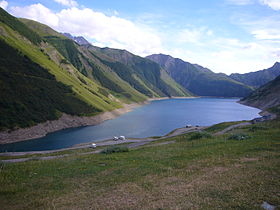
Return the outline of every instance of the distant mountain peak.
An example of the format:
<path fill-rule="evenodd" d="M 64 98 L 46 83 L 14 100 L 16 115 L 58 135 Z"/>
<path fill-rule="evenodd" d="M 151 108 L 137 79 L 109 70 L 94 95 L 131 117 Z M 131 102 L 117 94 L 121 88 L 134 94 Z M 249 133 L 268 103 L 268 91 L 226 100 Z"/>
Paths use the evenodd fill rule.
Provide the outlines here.
<path fill-rule="evenodd" d="M 275 62 L 273 66 L 272 67 L 272 68 L 277 67 L 279 67 L 280 66 L 280 62 L 276 61 L 278 62 Z"/>
<path fill-rule="evenodd" d="M 83 36 L 73 36 L 69 33 L 62 33 L 62 34 L 70 39 L 74 40 L 74 41 L 80 45 L 90 45 L 91 43 L 86 40 Z"/>
<path fill-rule="evenodd" d="M 242 74 L 236 73 L 230 75 L 231 78 L 235 80 L 254 87 L 258 87 L 257 88 L 271 81 L 280 75 L 280 64 L 279 62 L 275 62 L 273 66 L 269 68 L 253 72 L 246 73 Z"/>

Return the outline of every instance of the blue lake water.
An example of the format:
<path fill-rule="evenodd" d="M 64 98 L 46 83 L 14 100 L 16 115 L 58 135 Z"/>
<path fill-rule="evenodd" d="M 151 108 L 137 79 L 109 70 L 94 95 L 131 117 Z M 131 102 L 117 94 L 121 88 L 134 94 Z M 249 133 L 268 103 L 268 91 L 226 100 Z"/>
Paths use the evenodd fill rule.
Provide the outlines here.
<path fill-rule="evenodd" d="M 98 125 L 77 128 L 67 129 L 49 134 L 46 136 L 41 138 L 4 145 L 0 145 L 0 152 L 9 151 L 34 151 L 58 149 L 70 147 L 77 144 L 108 139 L 117 136 L 123 135 L 127 137 L 144 137 L 164 135 L 177 128 L 182 127 L 188 124 L 194 125 L 207 126 L 222 122 L 229 121 L 249 120 L 259 116 L 258 114 L 261 110 L 236 103 L 237 99 L 205 98 L 194 98 L 192 99 L 170 99 L 154 101 L 147 105 L 137 108 L 132 111 L 114 119 L 106 121 Z"/>

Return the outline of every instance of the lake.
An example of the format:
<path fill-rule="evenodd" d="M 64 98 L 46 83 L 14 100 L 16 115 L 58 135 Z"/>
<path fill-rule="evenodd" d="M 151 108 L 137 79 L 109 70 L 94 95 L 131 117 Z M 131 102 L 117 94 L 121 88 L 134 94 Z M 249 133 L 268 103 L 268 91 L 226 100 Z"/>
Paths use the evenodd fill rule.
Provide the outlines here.
<path fill-rule="evenodd" d="M 177 128 L 186 126 L 188 124 L 194 125 L 207 126 L 227 121 L 232 121 L 249 120 L 259 116 L 258 114 L 261 110 L 236 103 L 239 99 L 209 98 L 191 98 L 189 99 L 171 99 L 152 101 L 151 103 L 135 109 L 133 111 L 120 116 L 114 119 L 106 121 L 98 125 L 76 128 L 67 129 L 49 134 L 42 138 L 25 141 L 3 145 L 0 146 L 0 152 L 9 151 L 34 151 L 49 150 L 65 148 L 78 144 L 112 138 L 114 136 L 118 136 L 123 135 L 127 137 L 140 137 L 159 136 L 164 135 Z"/>

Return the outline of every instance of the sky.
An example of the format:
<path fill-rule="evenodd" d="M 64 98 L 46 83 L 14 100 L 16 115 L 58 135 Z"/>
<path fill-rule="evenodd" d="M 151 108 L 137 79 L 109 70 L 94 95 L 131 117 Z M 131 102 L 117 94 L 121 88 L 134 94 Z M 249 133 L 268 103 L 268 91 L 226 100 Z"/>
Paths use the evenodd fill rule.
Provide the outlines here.
<path fill-rule="evenodd" d="M 60 32 L 68 32 L 75 36 L 83 36 L 94 45 L 101 47 L 107 47 L 125 49 L 137 55 L 144 56 L 157 53 L 168 54 L 172 56 L 189 62 L 198 64 L 208 68 L 215 72 L 229 73 L 243 73 L 260 70 L 271 67 L 276 61 L 280 61 L 280 0 L 134 0 L 13 0 L 0 0 L 0 6 L 14 16 L 32 19 L 45 24 Z"/>

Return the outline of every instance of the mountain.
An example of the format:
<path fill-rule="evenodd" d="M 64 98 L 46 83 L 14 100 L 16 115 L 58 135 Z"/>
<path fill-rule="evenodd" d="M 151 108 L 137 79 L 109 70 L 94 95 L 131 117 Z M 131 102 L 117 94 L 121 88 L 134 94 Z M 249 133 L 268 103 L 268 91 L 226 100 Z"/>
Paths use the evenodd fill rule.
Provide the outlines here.
<path fill-rule="evenodd" d="M 186 89 L 195 94 L 201 96 L 207 96 L 230 97 L 242 97 L 246 96 L 253 91 L 253 88 L 249 86 L 243 84 L 230 78 L 226 75 L 221 73 L 217 74 L 208 69 L 196 64 L 192 64 L 184 61 L 180 59 L 171 57 L 172 56 L 161 54 L 156 54 L 147 56 L 147 58 L 157 63 L 178 83 Z"/>
<path fill-rule="evenodd" d="M 279 106 L 280 104 L 280 76 L 278 76 L 272 81 L 259 88 L 252 93 L 247 97 L 243 98 L 240 102 L 240 103 L 251 106 L 256 107 L 260 109 L 265 110 L 272 107 Z"/>
<path fill-rule="evenodd" d="M 178 96 L 191 96 L 192 94 L 173 80 L 158 64 L 149 60 L 133 54 L 125 50 L 121 50 L 109 48 L 101 48 L 93 46 L 89 44 L 81 44 L 77 41 L 77 37 L 73 37 L 70 33 L 64 33 L 67 37 L 71 39 L 76 41 L 80 46 L 78 47 L 83 56 L 81 56 L 87 58 L 90 60 L 94 60 L 96 64 L 102 65 L 108 67 L 113 71 L 123 80 L 130 84 L 134 88 L 143 94 L 149 97 Z M 86 74 L 90 73 L 92 71 L 88 70 Z M 85 40 L 85 43 L 90 43 Z M 84 64 L 88 61 L 83 61 Z M 95 79 L 98 77 L 96 74 Z M 79 65 L 77 68 L 81 68 Z M 87 64 L 85 64 L 86 69 Z"/>
<path fill-rule="evenodd" d="M 53 53 L 49 51 L 49 54 L 53 60 L 55 60 L 58 65 L 67 64 L 72 66 L 78 71 L 94 83 L 102 87 L 104 92 L 108 92 L 120 100 L 125 103 L 138 102 L 145 101 L 147 97 L 132 87 L 126 82 L 123 80 L 114 72 L 107 66 L 99 62 L 96 58 L 92 56 L 90 52 L 85 52 L 81 51 L 82 46 L 78 44 L 74 41 L 63 35 L 55 31 L 49 27 L 35 21 L 25 19 L 21 19 L 30 29 L 42 35 L 42 39 L 47 43 L 52 46 L 54 50 L 60 54 L 64 58 L 58 62 L 57 57 L 52 55 Z M 42 26 L 44 27 L 38 27 L 38 25 Z"/>
<path fill-rule="evenodd" d="M 40 34 L 43 34 L 44 41 L 46 41 L 56 48 L 66 59 L 69 62 L 78 70 L 87 77 L 112 91 L 116 93 L 115 96 L 121 98 L 124 102 L 135 101 L 135 102 L 142 101 L 146 97 L 184 96 L 190 96 L 190 93 L 178 84 L 164 71 L 159 67 L 159 65 L 149 60 L 132 54 L 126 51 L 126 52 L 133 61 L 139 60 L 139 64 L 132 66 L 125 62 L 123 63 L 116 58 L 123 55 L 123 50 L 119 50 L 107 48 L 100 48 L 89 45 L 80 45 L 73 41 L 73 36 L 66 33 L 67 37 L 57 33 L 55 35 L 53 30 L 44 24 L 44 29 L 37 26 L 42 24 L 25 19 L 21 20 L 29 27 Z M 107 52 L 112 51 L 117 56 L 115 57 Z M 44 33 L 49 30 L 49 34 Z"/>
<path fill-rule="evenodd" d="M 173 80 L 167 73 L 164 69 L 163 69 L 156 63 L 147 59 L 134 55 L 126 50 L 122 50 L 107 48 L 101 48 L 90 46 L 83 46 L 83 48 L 86 48 L 96 57 L 103 63 L 107 65 L 123 79 L 136 89 L 142 93 L 150 97 L 175 96 L 191 96 L 192 94 Z"/>
<path fill-rule="evenodd" d="M 259 71 L 242 74 L 234 73 L 236 74 L 231 74 L 229 77 L 235 80 L 240 82 L 257 88 L 271 81 L 280 75 L 280 63 L 278 62 L 276 62 L 273 66 L 267 69 L 261 70 Z"/>
<path fill-rule="evenodd" d="M 73 40 L 80 45 L 90 45 L 90 41 L 89 43 L 84 37 L 80 36 L 73 36 L 69 33 L 62 33 L 63 35 Z"/>
<path fill-rule="evenodd" d="M 0 55 L 0 81 L 1 85 L 0 92 L 1 97 L 0 108 L 1 117 L 0 120 L 0 129 L 27 127 L 49 120 L 58 119 L 63 113 L 81 116 L 92 115 L 122 107 L 122 103 L 105 88 L 94 82 L 83 75 L 78 71 L 70 63 L 66 62 L 65 58 L 52 46 L 43 39 L 41 35 L 32 30 L 23 23 L 0 8 Z"/>
<path fill-rule="evenodd" d="M 149 97 L 176 96 L 190 96 L 189 92 L 177 83 L 156 63 L 144 58 L 125 52 L 129 57 L 128 62 L 118 59 L 113 54 L 123 56 L 123 51 L 106 48 L 100 48 L 92 46 L 82 38 L 83 43 L 62 34 L 43 24 L 28 19 L 16 18 L 0 8 L 0 57 L 0 81 L 1 85 L 0 92 L 1 96 L 0 109 L 0 130 L 13 129 L 32 126 L 42 122 L 58 119 L 63 113 L 79 116 L 92 116 L 102 112 L 109 111 L 119 108 L 128 103 L 145 101 Z M 108 51 L 115 52 L 112 54 Z"/>

